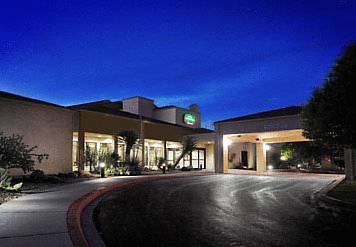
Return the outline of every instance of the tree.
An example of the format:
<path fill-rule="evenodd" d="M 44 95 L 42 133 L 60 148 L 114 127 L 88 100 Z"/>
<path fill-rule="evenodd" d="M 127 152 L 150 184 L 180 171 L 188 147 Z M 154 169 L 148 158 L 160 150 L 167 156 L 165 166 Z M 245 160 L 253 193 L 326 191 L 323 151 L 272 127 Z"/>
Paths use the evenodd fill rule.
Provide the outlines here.
<path fill-rule="evenodd" d="M 341 148 L 356 149 L 356 102 L 355 98 L 356 94 L 356 43 L 354 42 L 345 48 L 344 52 L 336 62 L 324 82 L 322 87 L 316 88 L 304 109 L 302 113 L 304 132 L 304 136 L 315 141 L 320 144 L 339 149 Z"/>
<path fill-rule="evenodd" d="M 173 166 L 173 170 L 178 165 L 181 160 L 185 155 L 189 154 L 197 148 L 197 144 L 196 140 L 192 137 L 190 136 L 183 138 L 182 144 L 183 146 L 181 155 L 178 157 Z"/>
<path fill-rule="evenodd" d="M 127 131 L 121 131 L 119 134 L 119 139 L 123 141 L 124 142 L 126 146 L 125 153 L 125 163 L 128 164 L 130 163 L 130 154 L 132 149 L 134 145 L 138 144 L 139 140 L 139 136 L 138 135 L 135 131 L 129 130 Z"/>
<path fill-rule="evenodd" d="M 30 147 L 29 145 L 25 144 L 23 140 L 23 136 L 19 135 L 5 136 L 3 132 L 0 132 L 0 167 L 5 169 L 14 168 L 21 168 L 25 173 L 31 171 L 36 161 L 40 163 L 44 159 L 48 159 L 49 154 L 36 154 L 35 151 L 37 148 L 37 146 Z"/>

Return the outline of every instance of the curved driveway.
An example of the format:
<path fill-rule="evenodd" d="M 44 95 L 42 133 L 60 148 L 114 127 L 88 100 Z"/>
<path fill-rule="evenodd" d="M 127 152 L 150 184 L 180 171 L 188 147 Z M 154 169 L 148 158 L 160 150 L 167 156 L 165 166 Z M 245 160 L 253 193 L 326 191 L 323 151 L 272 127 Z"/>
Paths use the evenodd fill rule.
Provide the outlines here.
<path fill-rule="evenodd" d="M 350 231 L 350 222 L 344 223 L 351 217 L 319 209 L 311 204 L 310 197 L 312 193 L 317 191 L 333 181 L 329 179 L 301 178 L 225 175 L 190 177 L 144 183 L 131 187 L 127 187 L 107 194 L 99 205 L 98 210 L 98 222 L 107 244 L 111 246 L 342 246 L 345 234 Z"/>

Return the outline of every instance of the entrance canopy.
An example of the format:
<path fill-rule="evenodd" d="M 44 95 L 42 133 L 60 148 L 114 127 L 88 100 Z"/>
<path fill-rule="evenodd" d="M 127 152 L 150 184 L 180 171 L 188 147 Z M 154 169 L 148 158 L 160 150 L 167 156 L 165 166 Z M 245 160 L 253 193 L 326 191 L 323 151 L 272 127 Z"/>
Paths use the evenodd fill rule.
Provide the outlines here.
<path fill-rule="evenodd" d="M 216 132 L 215 145 L 215 168 L 216 172 L 228 172 L 229 168 L 229 164 L 233 163 L 234 166 L 252 168 L 258 171 L 266 171 L 267 167 L 266 162 L 266 152 L 268 147 L 267 143 L 297 142 L 308 141 L 302 134 L 302 121 L 300 115 L 302 108 L 298 106 L 293 106 L 275 110 L 253 114 L 245 116 L 223 120 L 214 123 Z"/>
<path fill-rule="evenodd" d="M 248 133 L 230 134 L 224 135 L 224 137 L 227 141 L 228 142 L 243 142 L 262 143 L 260 142 L 267 143 L 292 142 L 309 141 L 302 134 L 302 130 L 300 129 L 295 129 L 297 130 L 292 130 L 272 131 L 260 132 L 252 133 Z"/>

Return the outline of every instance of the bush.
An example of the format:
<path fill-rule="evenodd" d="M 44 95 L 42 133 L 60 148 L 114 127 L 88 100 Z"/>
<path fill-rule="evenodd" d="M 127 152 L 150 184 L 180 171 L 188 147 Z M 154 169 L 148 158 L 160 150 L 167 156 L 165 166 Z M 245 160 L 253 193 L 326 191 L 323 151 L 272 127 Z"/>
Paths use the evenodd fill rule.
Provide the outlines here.
<path fill-rule="evenodd" d="M 181 171 L 191 171 L 191 168 L 189 167 L 183 167 L 182 166 Z"/>
<path fill-rule="evenodd" d="M 41 170 L 35 170 L 31 173 L 30 178 L 30 182 L 45 183 L 62 183 L 66 182 L 59 176 L 51 175 L 45 175 L 43 171 Z"/>
<path fill-rule="evenodd" d="M 43 171 L 41 170 L 35 170 L 31 173 L 30 178 L 33 181 L 39 181 L 43 180 L 45 176 Z"/>
<path fill-rule="evenodd" d="M 49 154 L 37 154 L 33 152 L 37 149 L 37 146 L 30 147 L 29 145 L 25 144 L 23 140 L 23 136 L 18 135 L 6 136 L 0 131 L 0 167 L 5 169 L 14 168 L 21 168 L 24 172 L 28 172 L 32 170 L 35 163 L 35 157 L 39 163 L 44 159 L 48 159 Z"/>

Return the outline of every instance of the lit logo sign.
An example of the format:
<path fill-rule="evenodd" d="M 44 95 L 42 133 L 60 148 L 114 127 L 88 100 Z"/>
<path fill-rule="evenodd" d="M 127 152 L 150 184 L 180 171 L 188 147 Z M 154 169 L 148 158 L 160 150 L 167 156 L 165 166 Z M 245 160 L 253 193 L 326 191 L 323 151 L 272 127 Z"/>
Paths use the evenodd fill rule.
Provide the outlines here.
<path fill-rule="evenodd" d="M 194 115 L 189 113 L 185 113 L 184 116 L 184 123 L 188 125 L 194 125 L 197 119 L 198 118 Z"/>

